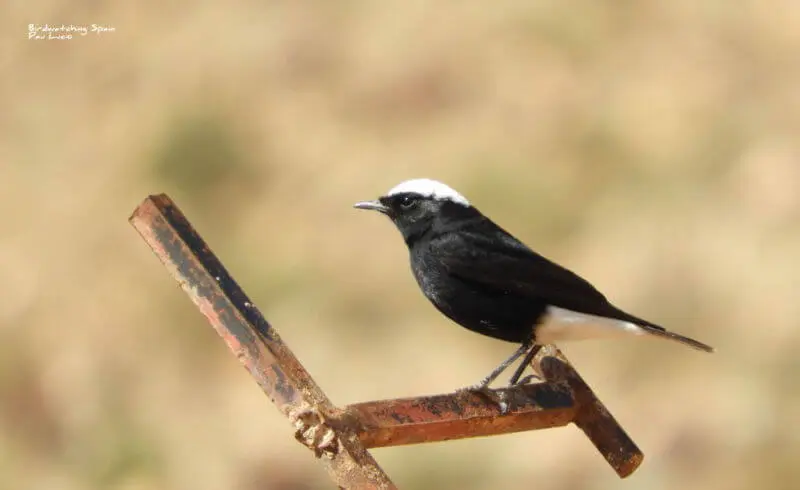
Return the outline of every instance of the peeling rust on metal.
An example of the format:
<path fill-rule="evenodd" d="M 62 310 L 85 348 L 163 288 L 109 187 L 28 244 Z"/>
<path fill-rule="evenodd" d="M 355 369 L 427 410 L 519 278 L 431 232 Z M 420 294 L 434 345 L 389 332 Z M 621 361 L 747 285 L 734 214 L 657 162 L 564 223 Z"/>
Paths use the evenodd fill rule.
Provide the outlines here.
<path fill-rule="evenodd" d="M 502 416 L 498 407 L 476 394 L 460 393 L 413 398 L 377 401 L 351 405 L 345 409 L 361 421 L 362 429 L 359 435 L 366 448 L 441 441 L 468 437 L 485 436 L 567 425 L 575 417 L 577 409 L 565 384 L 536 384 L 510 389 L 496 390 L 514 401 L 513 409 Z"/>
<path fill-rule="evenodd" d="M 296 409 L 291 410 L 288 415 L 289 419 L 296 428 L 295 439 L 297 440 L 312 450 L 317 458 L 324 458 L 331 459 L 339 452 L 339 440 L 335 430 L 328 424 L 324 415 L 313 407 L 301 406 Z"/>

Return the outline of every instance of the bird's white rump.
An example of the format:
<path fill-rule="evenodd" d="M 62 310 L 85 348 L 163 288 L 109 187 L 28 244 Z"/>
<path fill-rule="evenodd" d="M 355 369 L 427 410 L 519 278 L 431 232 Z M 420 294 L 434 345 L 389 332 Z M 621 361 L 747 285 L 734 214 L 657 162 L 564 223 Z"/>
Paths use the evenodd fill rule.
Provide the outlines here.
<path fill-rule="evenodd" d="M 649 334 L 647 330 L 631 322 L 617 319 L 587 314 L 553 306 L 548 306 L 546 314 L 536 329 L 536 343 L 542 345 L 562 341 L 580 340 L 629 336 L 639 336 Z"/>
<path fill-rule="evenodd" d="M 469 201 L 462 195 L 450 187 L 443 183 L 435 180 L 423 178 L 421 179 L 413 179 L 402 182 L 388 191 L 387 195 L 390 196 L 405 193 L 411 193 L 418 194 L 425 197 L 443 200 L 448 200 L 466 206 L 470 206 Z"/>

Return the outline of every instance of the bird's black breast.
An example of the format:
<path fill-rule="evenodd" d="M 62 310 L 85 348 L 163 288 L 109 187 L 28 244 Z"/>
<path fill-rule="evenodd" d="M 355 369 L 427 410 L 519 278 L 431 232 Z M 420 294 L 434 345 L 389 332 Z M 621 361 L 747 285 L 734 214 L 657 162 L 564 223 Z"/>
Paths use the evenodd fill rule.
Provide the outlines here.
<path fill-rule="evenodd" d="M 488 284 L 458 275 L 448 268 L 444 255 L 451 252 L 452 243 L 447 243 L 448 235 L 429 240 L 422 240 L 410 249 L 412 271 L 425 296 L 447 317 L 469 330 L 498 339 L 513 342 L 523 342 L 530 339 L 533 327 L 544 313 L 548 305 L 541 301 L 524 296 L 511 289 Z M 469 260 L 486 264 L 492 260 L 491 256 L 483 253 L 479 250 L 464 250 L 464 254 L 470 254 Z"/>

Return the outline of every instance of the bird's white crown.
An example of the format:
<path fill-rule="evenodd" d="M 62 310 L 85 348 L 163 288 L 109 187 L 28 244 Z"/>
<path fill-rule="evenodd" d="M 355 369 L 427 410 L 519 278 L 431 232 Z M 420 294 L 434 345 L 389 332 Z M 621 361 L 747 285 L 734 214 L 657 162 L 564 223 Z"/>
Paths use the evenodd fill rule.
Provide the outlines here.
<path fill-rule="evenodd" d="M 443 183 L 435 180 L 422 178 L 424 179 L 413 179 L 402 182 L 388 191 L 387 195 L 391 196 L 404 193 L 414 193 L 426 197 L 441 200 L 448 200 L 466 206 L 470 206 L 469 201 L 462 195 L 450 187 Z"/>

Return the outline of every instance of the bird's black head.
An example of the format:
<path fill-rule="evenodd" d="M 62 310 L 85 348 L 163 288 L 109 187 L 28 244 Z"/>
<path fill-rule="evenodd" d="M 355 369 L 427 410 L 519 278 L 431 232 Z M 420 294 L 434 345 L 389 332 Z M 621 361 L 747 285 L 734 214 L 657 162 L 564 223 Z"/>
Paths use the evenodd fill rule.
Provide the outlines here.
<path fill-rule="evenodd" d="M 375 210 L 388 216 L 398 228 L 408 245 L 412 246 L 415 241 L 430 231 L 445 227 L 453 223 L 479 214 L 462 195 L 443 183 L 428 179 L 414 179 L 403 182 L 392 189 L 384 196 L 375 201 L 367 201 L 356 203 L 355 207 L 361 209 Z"/>

